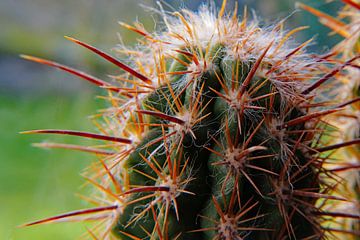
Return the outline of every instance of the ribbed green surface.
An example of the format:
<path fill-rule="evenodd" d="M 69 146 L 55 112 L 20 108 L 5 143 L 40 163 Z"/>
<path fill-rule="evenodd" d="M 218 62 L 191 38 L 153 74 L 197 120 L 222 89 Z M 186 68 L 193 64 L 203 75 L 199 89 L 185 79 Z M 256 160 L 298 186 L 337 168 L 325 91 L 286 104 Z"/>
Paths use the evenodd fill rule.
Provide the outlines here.
<path fill-rule="evenodd" d="M 144 102 L 144 109 L 160 112 L 172 116 L 176 114 L 168 104 L 175 102 L 169 90 L 175 92 L 185 109 L 190 111 L 197 100 L 201 113 L 198 118 L 210 114 L 192 127 L 194 136 L 187 132 L 180 143 L 170 155 L 163 151 L 156 151 L 166 143 L 170 149 L 179 142 L 177 137 L 171 136 L 166 140 L 162 140 L 148 147 L 148 144 L 162 137 L 163 133 L 171 130 L 154 126 L 126 161 L 125 166 L 132 186 L 159 186 L 159 181 L 155 181 L 146 176 L 159 180 L 157 174 L 143 158 L 160 167 L 165 166 L 161 173 L 169 173 L 169 165 L 165 163 L 168 155 L 173 165 L 180 158 L 180 170 L 188 159 L 187 165 L 181 180 L 193 178 L 183 189 L 194 194 L 181 192 L 176 198 L 179 219 L 177 220 L 174 204 L 169 207 L 169 212 L 165 221 L 164 204 L 162 200 L 152 205 L 153 197 L 137 202 L 126 207 L 113 231 L 122 239 L 133 239 L 128 234 L 141 238 L 147 238 L 151 235 L 163 239 L 156 233 L 156 228 L 166 227 L 169 239 L 206 239 L 276 239 L 276 236 L 285 236 L 287 231 L 292 232 L 291 239 L 300 239 L 312 236 L 316 225 L 300 213 L 303 209 L 298 212 L 288 206 L 286 197 L 291 198 L 290 191 L 296 189 L 311 189 L 316 192 L 318 188 L 317 178 L 311 167 L 301 168 L 309 163 L 312 157 L 306 157 L 301 150 L 287 151 L 295 147 L 296 142 L 307 145 L 299 140 L 299 134 L 285 134 L 281 131 L 305 130 L 303 123 L 287 127 L 276 126 L 277 119 L 286 122 L 304 115 L 297 107 L 281 98 L 276 87 L 264 78 L 256 74 L 245 88 L 242 95 L 250 99 L 261 98 L 241 105 L 238 109 L 218 94 L 228 95 L 227 89 L 238 91 L 256 60 L 244 62 L 235 59 L 223 58 L 225 50 L 223 46 L 217 46 L 212 49 L 214 55 L 210 70 L 202 73 L 200 77 L 187 86 L 187 75 L 175 75 L 171 78 L 170 85 L 161 87 L 148 96 Z M 234 219 L 238 216 L 235 229 L 219 227 L 225 215 Z M 185 71 L 184 66 L 175 61 L 168 71 L 173 72 Z M 150 123 L 170 123 L 164 119 L 153 116 L 147 116 Z M 154 192 L 144 192 L 131 195 L 132 200 L 152 194 Z M 138 214 L 151 206 L 136 222 L 131 222 Z M 298 198 L 312 206 L 315 202 L 309 198 Z M 178 58 L 190 62 L 186 56 L 179 54 Z M 291 161 L 287 160 L 286 154 L 292 154 Z M 290 220 L 284 220 L 284 215 L 291 216 Z M 288 231 L 286 225 L 296 226 Z M 279 203 L 284 213 L 280 213 Z M 200 229 L 204 229 L 197 232 L 188 232 Z M 281 188 L 281 194 L 276 193 Z"/>

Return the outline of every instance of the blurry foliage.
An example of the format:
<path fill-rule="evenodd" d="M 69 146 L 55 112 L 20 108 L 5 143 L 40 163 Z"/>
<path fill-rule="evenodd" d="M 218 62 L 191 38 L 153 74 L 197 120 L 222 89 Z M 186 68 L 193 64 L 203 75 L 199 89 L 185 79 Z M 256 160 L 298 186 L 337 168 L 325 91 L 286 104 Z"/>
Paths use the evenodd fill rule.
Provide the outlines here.
<path fill-rule="evenodd" d="M 58 1 L 40 0 L 2 0 L 0 3 L 0 22 L 2 23 L 0 35 L 0 51 L 5 52 L 26 52 L 30 54 L 41 54 L 60 57 L 65 54 L 67 55 L 78 54 L 75 52 L 64 52 L 64 40 L 61 36 L 68 35 L 75 35 L 79 38 L 85 38 L 91 40 L 91 42 L 110 49 L 117 40 L 116 33 L 124 31 L 118 26 L 117 20 L 122 20 L 131 22 L 135 20 L 137 15 L 145 23 L 150 22 L 149 16 L 145 16 L 144 12 L 138 4 L 141 1 L 115 0 L 105 0 L 101 1 L 91 0 L 81 0 L 77 1 L 67 0 Z M 134 40 L 134 35 L 127 34 L 125 40 Z M 140 0 L 145 4 L 150 1 Z"/>
<path fill-rule="evenodd" d="M 0 124 L 1 128 L 0 141 L 1 145 L 0 176 L 0 239 L 50 239 L 55 240 L 73 239 L 85 230 L 82 224 L 65 224 L 60 232 L 58 225 L 29 228 L 17 228 L 15 227 L 35 219 L 52 215 L 71 209 L 85 208 L 84 202 L 73 194 L 79 192 L 85 192 L 80 187 L 84 182 L 79 173 L 95 159 L 87 154 L 61 150 L 48 151 L 32 147 L 32 143 L 47 141 L 54 141 L 78 144 L 91 144 L 91 142 L 78 139 L 55 136 L 20 135 L 18 132 L 31 129 L 56 127 L 89 131 L 93 129 L 91 122 L 86 120 L 86 116 L 96 112 L 94 111 L 100 107 L 102 101 L 95 101 L 92 95 L 83 93 L 75 97 L 64 97 L 51 95 L 31 98 L 9 97 L 0 96 Z"/>
<path fill-rule="evenodd" d="M 135 35 L 122 28 L 117 24 L 119 20 L 130 23 L 138 19 L 151 31 L 154 24 L 151 14 L 140 5 L 155 6 L 156 0 L 105 0 L 101 1 L 91 0 L 81 0 L 77 1 L 67 0 L 58 1 L 40 0 L 1 0 L 0 5 L 0 21 L 1 25 L 0 38 L 0 53 L 9 53 L 24 52 L 30 54 L 39 54 L 46 57 L 69 58 L 74 58 L 79 54 L 79 50 L 67 43 L 61 36 L 72 35 L 80 39 L 88 41 L 104 49 L 111 49 L 117 42 L 116 33 L 120 33 L 127 45 L 134 41 Z M 295 0 L 238 0 L 240 13 L 243 5 L 247 5 L 249 9 L 255 9 L 259 16 L 264 19 L 277 20 L 287 17 L 295 8 Z M 313 33 L 320 33 L 319 42 L 325 43 L 326 34 L 321 34 L 326 30 L 318 24 L 316 18 L 312 17 L 306 12 L 297 13 L 290 19 L 291 23 L 312 25 L 313 30 L 308 33 L 309 37 Z M 185 6 L 196 10 L 200 4 L 208 1 L 190 1 L 164 0 L 163 6 L 170 4 L 175 10 Z M 340 8 L 338 3 L 327 3 L 323 0 L 315 1 L 305 0 L 301 2 L 309 4 L 327 12 L 333 12 Z M 218 7 L 223 0 L 215 0 Z M 231 6 L 236 0 L 228 0 Z M 80 60 L 92 59 L 87 56 Z"/>

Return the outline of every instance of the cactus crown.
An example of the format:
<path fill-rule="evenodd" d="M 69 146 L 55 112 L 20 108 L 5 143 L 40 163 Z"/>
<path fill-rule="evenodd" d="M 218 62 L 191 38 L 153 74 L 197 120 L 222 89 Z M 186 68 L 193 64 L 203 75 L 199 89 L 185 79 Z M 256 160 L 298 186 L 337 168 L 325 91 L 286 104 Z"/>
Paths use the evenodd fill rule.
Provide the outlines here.
<path fill-rule="evenodd" d="M 114 85 L 61 64 L 29 56 L 25 58 L 62 69 L 107 89 L 112 107 L 102 114 L 104 121 L 99 134 L 65 130 L 34 130 L 29 133 L 45 133 L 66 134 L 100 139 L 111 142 L 105 149 L 96 149 L 68 146 L 103 156 L 95 172 L 88 180 L 100 190 L 95 198 L 100 207 L 77 211 L 27 224 L 31 225 L 81 216 L 82 220 L 101 219 L 103 226 L 94 228 L 89 234 L 94 238 L 149 239 L 323 239 L 326 233 L 343 230 L 323 227 L 322 223 L 328 217 L 340 215 L 345 218 L 353 218 L 358 216 L 321 210 L 328 201 L 347 201 L 344 197 L 330 195 L 333 187 L 322 181 L 321 174 L 334 178 L 337 170 L 327 170 L 322 166 L 328 159 L 319 153 L 335 149 L 342 146 L 323 146 L 320 139 L 327 127 L 321 120 L 323 116 L 339 111 L 341 106 L 332 106 L 318 110 L 320 106 L 330 105 L 313 101 L 322 84 L 333 76 L 335 71 L 319 76 L 321 58 L 315 58 L 304 51 L 308 42 L 298 45 L 288 39 L 303 27 L 287 32 L 283 31 L 282 23 L 274 26 L 262 27 L 255 21 L 247 21 L 246 10 L 242 19 L 237 18 L 237 6 L 232 14 L 225 14 L 226 0 L 218 13 L 204 6 L 197 13 L 186 10 L 170 15 L 163 13 L 165 29 L 162 33 L 149 33 L 139 25 L 125 27 L 142 35 L 139 46 L 132 50 L 122 47 L 120 51 L 130 56 L 127 65 L 88 44 L 72 38 L 68 39 L 91 50 L 124 70 L 123 74 L 114 78 Z M 346 66 L 340 65 L 337 72 Z M 57 144 L 43 147 L 57 147 Z"/>

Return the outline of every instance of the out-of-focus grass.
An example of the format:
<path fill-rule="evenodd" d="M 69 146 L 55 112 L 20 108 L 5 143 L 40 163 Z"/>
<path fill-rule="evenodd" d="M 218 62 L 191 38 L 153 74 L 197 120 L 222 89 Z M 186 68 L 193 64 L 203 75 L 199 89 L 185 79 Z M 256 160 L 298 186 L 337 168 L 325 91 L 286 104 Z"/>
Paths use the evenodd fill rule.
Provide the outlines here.
<path fill-rule="evenodd" d="M 82 144 L 89 144 L 89 142 L 75 137 L 70 137 L 43 135 L 19 135 L 18 131 L 43 128 L 53 128 L 74 129 L 88 131 L 93 129 L 91 122 L 85 118 L 95 112 L 97 102 L 92 94 L 82 94 L 76 97 L 44 97 L 19 99 L 11 96 L 0 96 L 0 179 L 0 239 L 50 239 L 54 240 L 75 239 L 85 231 L 84 225 L 80 223 L 62 223 L 22 228 L 17 228 L 18 225 L 31 221 L 68 211 L 86 207 L 85 203 L 78 199 L 73 193 L 84 191 L 79 188 L 84 182 L 79 173 L 92 161 L 97 159 L 87 154 L 64 150 L 45 150 L 32 147 L 30 143 L 46 141 L 68 142 Z"/>

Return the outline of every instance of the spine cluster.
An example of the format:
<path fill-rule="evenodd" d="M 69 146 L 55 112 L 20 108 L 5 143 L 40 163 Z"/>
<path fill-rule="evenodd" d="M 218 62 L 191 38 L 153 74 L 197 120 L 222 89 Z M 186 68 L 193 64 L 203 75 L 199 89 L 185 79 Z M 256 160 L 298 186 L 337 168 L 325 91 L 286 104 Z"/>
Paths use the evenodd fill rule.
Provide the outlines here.
<path fill-rule="evenodd" d="M 326 117 L 326 121 L 338 130 L 332 134 L 332 139 L 328 140 L 331 144 L 352 141 L 356 141 L 360 136 L 360 72 L 359 68 L 360 40 L 360 2 L 356 0 L 343 0 L 344 4 L 336 18 L 326 14 L 318 10 L 306 5 L 300 4 L 300 6 L 318 17 L 320 22 L 342 37 L 342 40 L 332 48 L 330 54 L 326 55 L 326 60 L 331 63 L 341 63 L 349 65 L 344 71 L 336 73 L 334 80 L 327 85 L 332 89 L 329 95 L 335 98 L 338 103 L 348 103 L 344 110 Z M 331 208 L 341 212 L 353 213 L 360 214 L 360 174 L 359 170 L 360 158 L 360 149 L 359 145 L 353 145 L 337 150 L 333 156 L 333 160 L 328 162 L 325 167 L 331 169 L 341 166 L 347 171 L 340 171 L 337 173 L 336 186 L 332 194 L 347 196 L 353 202 L 339 202 L 330 204 L 324 208 L 330 209 Z M 351 231 L 355 230 L 360 231 L 360 222 L 359 218 L 352 219 L 338 218 L 332 223 L 326 223 Z"/>
<path fill-rule="evenodd" d="M 44 143 L 43 147 L 65 147 L 94 153 L 102 157 L 87 180 L 100 191 L 91 199 L 98 207 L 76 211 L 27 224 L 32 225 L 67 219 L 99 220 L 101 225 L 88 232 L 93 239 L 216 239 L 222 240 L 262 239 L 325 239 L 335 233 L 347 236 L 360 234 L 356 229 L 347 229 L 325 223 L 341 219 L 359 219 L 359 214 L 341 212 L 324 206 L 340 203 L 354 203 L 354 199 L 345 194 L 332 194 L 337 185 L 338 172 L 345 171 L 342 166 L 326 167 L 330 161 L 330 151 L 359 143 L 358 139 L 325 145 L 324 137 L 329 127 L 324 120 L 325 116 L 336 113 L 340 113 L 352 103 L 348 102 L 333 104 L 317 100 L 323 85 L 336 74 L 357 61 L 358 56 L 324 73 L 323 58 L 306 54 L 305 49 L 308 42 L 297 45 L 290 38 L 303 27 L 284 33 L 282 24 L 262 27 L 255 21 L 248 21 L 245 9 L 242 20 L 237 17 L 237 6 L 232 14 L 225 14 L 226 0 L 219 11 L 204 7 L 197 13 L 186 10 L 169 15 L 162 11 L 166 28 L 162 33 L 148 33 L 139 23 L 134 26 L 122 24 L 128 29 L 138 33 L 142 36 L 136 49 L 122 47 L 119 51 L 129 56 L 129 61 L 125 63 L 94 47 L 73 38 L 68 39 L 92 51 L 122 69 L 124 73 L 115 77 L 111 83 L 58 63 L 28 56 L 24 58 L 52 66 L 76 75 L 107 90 L 111 107 L 102 113 L 99 126 L 100 134 L 75 131 L 50 129 L 29 131 L 28 133 L 41 133 L 64 134 L 99 139 L 110 142 L 97 148 Z M 351 171 L 356 167 L 347 167 Z"/>

